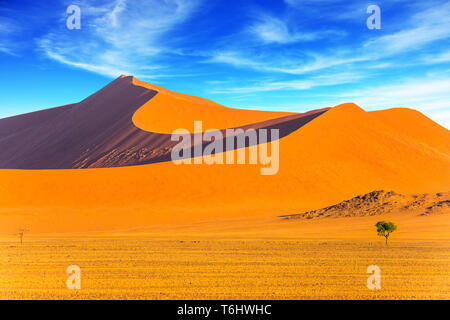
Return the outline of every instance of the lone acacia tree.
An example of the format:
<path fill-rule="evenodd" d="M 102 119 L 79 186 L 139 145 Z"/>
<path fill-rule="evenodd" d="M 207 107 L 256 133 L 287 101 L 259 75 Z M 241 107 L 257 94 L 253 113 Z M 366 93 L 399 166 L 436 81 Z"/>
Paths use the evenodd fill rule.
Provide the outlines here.
<path fill-rule="evenodd" d="M 385 237 L 386 242 L 386 246 L 388 243 L 388 239 L 389 235 L 397 229 L 397 227 L 394 223 L 390 222 L 380 221 L 375 224 L 375 225 L 377 228 L 377 232 L 379 236 L 381 236 Z"/>

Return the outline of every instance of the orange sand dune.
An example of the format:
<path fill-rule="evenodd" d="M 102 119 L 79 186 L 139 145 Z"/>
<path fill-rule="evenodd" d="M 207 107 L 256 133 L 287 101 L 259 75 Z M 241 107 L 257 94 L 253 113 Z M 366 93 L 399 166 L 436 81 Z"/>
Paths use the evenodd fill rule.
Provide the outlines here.
<path fill-rule="evenodd" d="M 232 109 L 224 107 L 207 100 L 172 92 L 162 88 L 140 82 L 133 77 L 121 76 L 97 92 L 78 103 L 6 118 L 0 120 L 0 169 L 61 169 L 117 167 L 170 161 L 172 149 L 179 141 L 172 141 L 170 133 L 177 129 L 193 130 L 194 120 L 203 120 L 203 131 L 216 128 L 225 129 L 238 127 L 247 129 L 274 128 L 279 129 L 279 138 L 286 136 L 328 110 L 328 108 L 295 114 Z M 198 147 L 206 148 L 207 143 L 197 142 L 191 137 L 191 148 Z M 234 147 L 227 147 L 222 138 L 223 150 L 230 150 Z M 133 117 L 138 126 L 133 123 Z"/>
<path fill-rule="evenodd" d="M 11 233 L 25 227 L 34 233 L 53 232 L 140 231 L 151 229 L 165 230 L 170 227 L 189 224 L 197 231 L 203 230 L 201 226 L 211 224 L 220 229 L 221 225 L 242 228 L 251 221 L 270 222 L 278 216 L 325 207 L 360 194 L 382 189 L 408 194 L 415 193 L 450 191 L 450 133 L 416 111 L 405 109 L 394 109 L 375 112 L 367 112 L 350 103 L 334 107 L 279 141 L 280 157 L 279 173 L 272 176 L 260 176 L 260 165 L 178 165 L 168 162 L 129 167 L 75 170 L 0 170 L 0 233 Z M 141 128 L 149 129 L 151 117 L 159 121 L 152 130 L 169 130 L 171 124 L 164 120 L 162 109 L 154 112 L 145 106 L 133 118 Z M 166 103 L 176 106 L 169 114 L 180 111 L 183 104 L 173 101 L 168 94 Z M 211 126 L 221 127 L 230 125 L 222 119 L 215 120 L 211 112 Z M 190 105 L 191 111 L 201 113 L 200 106 Z"/>
<path fill-rule="evenodd" d="M 156 96 L 150 100 L 137 110 L 133 117 L 133 122 L 137 127 L 147 131 L 170 134 L 176 129 L 183 128 L 193 132 L 193 121 L 198 120 L 202 120 L 204 130 L 211 129 L 220 129 L 238 127 L 254 123 L 295 114 L 286 112 L 271 112 L 229 108 L 206 99 L 179 93 L 173 92 L 161 87 L 143 82 L 133 77 L 132 80 L 135 85 L 159 92 Z"/>

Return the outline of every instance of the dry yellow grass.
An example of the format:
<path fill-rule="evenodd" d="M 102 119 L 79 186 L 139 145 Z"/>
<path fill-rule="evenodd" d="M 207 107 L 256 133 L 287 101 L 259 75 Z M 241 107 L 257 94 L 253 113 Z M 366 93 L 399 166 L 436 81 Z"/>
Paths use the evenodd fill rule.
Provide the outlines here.
<path fill-rule="evenodd" d="M 450 240 L 395 240 L 386 248 L 382 239 L 377 240 L 261 239 L 226 239 L 196 238 L 161 239 L 142 237 L 56 238 L 42 238 L 28 237 L 22 246 L 14 238 L 4 238 L 0 243 L 0 299 L 7 299 L 450 299 Z M 81 290 L 68 290 L 65 285 L 68 275 L 64 272 L 69 265 L 81 266 Z M 381 267 L 381 290 L 368 290 L 366 268 L 373 264 Z"/>

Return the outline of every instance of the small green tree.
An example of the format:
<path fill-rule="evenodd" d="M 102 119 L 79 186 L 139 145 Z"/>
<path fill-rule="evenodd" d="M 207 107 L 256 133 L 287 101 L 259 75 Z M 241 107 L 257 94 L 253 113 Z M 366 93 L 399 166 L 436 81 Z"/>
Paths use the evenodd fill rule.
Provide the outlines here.
<path fill-rule="evenodd" d="M 389 235 L 397 229 L 397 227 L 394 223 L 390 222 L 380 221 L 375 224 L 375 225 L 377 228 L 377 232 L 379 236 L 381 236 L 385 237 L 386 242 L 386 246 L 388 243 L 388 239 Z"/>

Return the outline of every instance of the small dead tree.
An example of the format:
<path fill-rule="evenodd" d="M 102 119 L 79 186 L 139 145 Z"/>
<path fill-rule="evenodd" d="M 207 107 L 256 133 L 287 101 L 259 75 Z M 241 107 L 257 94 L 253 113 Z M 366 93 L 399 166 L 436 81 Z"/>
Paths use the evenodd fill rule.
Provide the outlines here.
<path fill-rule="evenodd" d="M 23 244 L 23 239 L 25 232 L 29 231 L 26 229 L 20 229 L 18 233 L 17 234 L 20 238 L 20 243 Z"/>

